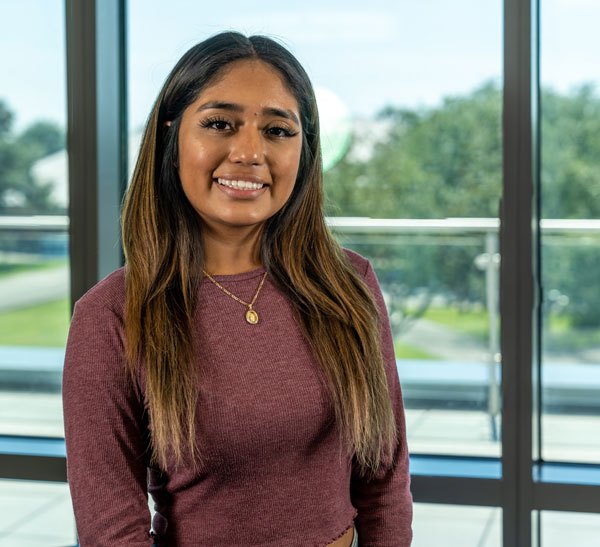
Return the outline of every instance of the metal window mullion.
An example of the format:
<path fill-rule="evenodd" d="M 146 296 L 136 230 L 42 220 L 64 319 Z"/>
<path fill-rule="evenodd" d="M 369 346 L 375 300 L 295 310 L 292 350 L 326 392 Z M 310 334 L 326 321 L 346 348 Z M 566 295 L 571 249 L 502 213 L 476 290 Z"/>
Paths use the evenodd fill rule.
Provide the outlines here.
<path fill-rule="evenodd" d="M 534 509 L 540 511 L 555 511 L 574 512 L 597 513 L 600 511 L 600 486 L 596 485 L 571 484 L 557 483 L 545 483 L 541 482 L 534 485 Z"/>
<path fill-rule="evenodd" d="M 71 281 L 70 295 L 73 303 L 106 272 L 121 265 L 121 252 L 118 243 L 118 212 L 126 175 L 126 157 L 125 60 L 125 0 L 65 0 L 67 76 L 67 137 L 69 188 L 69 226 Z M 1 478 L 24 479 L 66 482 L 65 456 L 43 456 L 28 454 L 4 454 L 0 455 Z"/>
<path fill-rule="evenodd" d="M 497 507 L 501 505 L 502 498 L 501 493 L 501 481 L 497 479 L 489 479 L 465 477 L 443 476 L 430 476 L 412 475 L 411 480 L 411 489 L 415 503 L 429 503 L 459 505 L 469 505 L 493 507 Z"/>
<path fill-rule="evenodd" d="M 84 292 L 96 275 L 97 267 L 97 246 L 98 230 L 96 202 L 97 177 L 96 124 L 95 2 L 81 2 L 77 0 L 66 0 L 67 111 L 67 135 L 69 190 L 69 215 L 70 223 L 69 236 L 71 275 L 71 301 L 76 301 Z"/>
<path fill-rule="evenodd" d="M 55 482 L 67 482 L 67 474 L 65 458 L 60 456 L 46 456 L 14 454 L 0 454 L 0 479 L 25 480 L 29 480 Z"/>
<path fill-rule="evenodd" d="M 538 92 L 537 64 L 538 54 L 537 28 L 538 22 L 537 0 L 505 0 L 504 9 L 503 185 L 503 195 L 501 211 L 501 331 L 503 403 L 503 545 L 525 547 L 531 544 L 531 512 L 533 505 L 532 458 L 533 448 L 532 416 L 535 410 L 533 392 L 535 362 L 537 358 L 537 297 L 537 197 L 536 190 L 538 142 L 537 98 Z"/>
<path fill-rule="evenodd" d="M 126 149 L 125 34 L 125 0 L 66 0 L 67 101 L 68 107 L 67 136 L 69 156 L 69 193 L 71 281 L 71 300 L 75 301 L 102 277 L 122 264 L 122 256 L 119 243 L 118 217 L 121 198 L 126 178 Z"/>

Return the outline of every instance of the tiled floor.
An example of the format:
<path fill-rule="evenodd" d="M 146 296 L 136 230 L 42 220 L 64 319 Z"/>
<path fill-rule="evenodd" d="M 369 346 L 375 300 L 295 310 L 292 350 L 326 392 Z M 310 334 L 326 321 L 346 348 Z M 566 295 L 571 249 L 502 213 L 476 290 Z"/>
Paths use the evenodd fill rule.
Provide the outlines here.
<path fill-rule="evenodd" d="M 0 485 L 0 512 L 2 519 L 0 526 L 0 546 L 5 547 L 67 547 L 75 544 L 76 535 L 68 486 L 64 484 L 1 480 Z"/>
<path fill-rule="evenodd" d="M 74 522 L 67 485 L 32 482 L 2 480 L 0 484 L 0 512 L 2 519 L 0 530 L 0 547 L 72 547 L 75 542 Z M 501 529 L 502 514 L 500 509 L 426 504 L 416 504 L 414 510 L 414 536 L 413 547 L 502 547 Z M 595 547 L 600 536 L 600 515 L 545 512 L 542 516 L 542 547 L 564 547 L 571 544 L 580 547 Z"/>
<path fill-rule="evenodd" d="M 596 547 L 600 546 L 600 514 L 585 514 L 556 512 L 544 511 L 541 516 L 541 539 L 542 547 Z"/>
<path fill-rule="evenodd" d="M 501 528 L 502 513 L 500 509 L 477 507 L 471 507 L 425 504 L 415 504 L 413 525 L 414 537 L 412 547 L 501 547 L 502 543 Z"/>
<path fill-rule="evenodd" d="M 491 419 L 485 412 L 427 409 L 407 409 L 406 414 L 410 452 L 424 454 L 431 453 L 488 456 L 500 456 L 500 444 L 492 439 Z M 0 392 L 0 435 L 63 436 L 61 399 L 60 394 Z M 546 460 L 569 461 L 600 463 L 600 416 L 549 415 L 543 418 L 544 456 Z"/>
<path fill-rule="evenodd" d="M 69 493 L 67 485 L 35 482 L 0 480 L 0 547 L 69 547 L 75 544 L 75 530 Z M 436 453 L 499 456 L 500 446 L 491 439 L 491 421 L 484 412 L 429 410 L 406 410 L 407 426 L 410 436 L 410 450 L 415 453 Z M 501 547 L 501 510 L 492 508 L 416 504 L 414 528 L 415 534 L 414 547 Z M 6 434 L 62 436 L 62 414 L 59 394 L 0 393 L 0 434 Z M 544 420 L 544 435 L 548 442 L 546 448 L 547 458 L 600 462 L 600 417 L 582 416 L 549 416 Z M 546 512 L 543 519 L 544 540 L 543 547 L 563 547 L 567 545 L 590 547 L 600 544 L 600 515 L 577 515 Z"/>
<path fill-rule="evenodd" d="M 5 547 L 72 547 L 75 542 L 74 522 L 67 485 L 0 480 L 0 510 L 4 521 L 0 529 L 0 546 Z M 455 547 L 501 547 L 500 529 L 501 513 L 499 509 L 472 508 L 418 504 L 415 508 L 415 517 L 414 526 L 415 534 L 414 547 L 430 547 L 434 546 Z"/>

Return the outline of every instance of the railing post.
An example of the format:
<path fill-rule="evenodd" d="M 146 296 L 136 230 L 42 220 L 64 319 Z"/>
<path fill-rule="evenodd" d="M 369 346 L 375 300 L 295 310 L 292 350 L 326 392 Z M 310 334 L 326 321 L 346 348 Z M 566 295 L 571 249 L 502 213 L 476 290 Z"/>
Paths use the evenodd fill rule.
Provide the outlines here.
<path fill-rule="evenodd" d="M 498 368 L 501 361 L 500 355 L 499 334 L 499 269 L 498 236 L 497 232 L 487 231 L 485 237 L 485 250 L 487 257 L 486 272 L 486 299 L 489 322 L 489 335 L 488 339 L 489 349 L 488 382 L 488 410 L 493 441 L 499 441 L 498 419 L 500 414 L 500 393 L 498 377 Z"/>

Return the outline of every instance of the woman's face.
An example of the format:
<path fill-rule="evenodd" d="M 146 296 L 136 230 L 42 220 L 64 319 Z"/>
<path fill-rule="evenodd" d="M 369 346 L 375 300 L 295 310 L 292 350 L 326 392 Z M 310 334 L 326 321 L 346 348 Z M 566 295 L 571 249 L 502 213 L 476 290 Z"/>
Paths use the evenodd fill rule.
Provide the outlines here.
<path fill-rule="evenodd" d="M 178 170 L 184 193 L 208 229 L 218 231 L 222 228 L 259 226 L 282 208 L 292 193 L 298 171 L 302 145 L 302 132 L 299 109 L 296 99 L 287 89 L 279 73 L 268 64 L 257 60 L 244 60 L 231 63 L 214 83 L 205 88 L 194 102 L 183 113 L 178 136 Z"/>

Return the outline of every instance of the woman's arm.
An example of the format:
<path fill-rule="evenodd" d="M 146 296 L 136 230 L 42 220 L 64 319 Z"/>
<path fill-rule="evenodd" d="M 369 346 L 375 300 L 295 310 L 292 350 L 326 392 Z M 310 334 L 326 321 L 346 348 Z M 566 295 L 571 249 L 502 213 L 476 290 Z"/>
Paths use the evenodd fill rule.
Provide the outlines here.
<path fill-rule="evenodd" d="M 407 547 L 411 545 L 412 537 L 412 498 L 410 490 L 409 464 L 402 394 L 397 372 L 392 335 L 386 308 L 376 275 L 371 265 L 367 263 L 367 268 L 364 280 L 371 289 L 380 309 L 382 346 L 390 394 L 398 432 L 399 441 L 390 466 L 377 474 L 376 478 L 369 481 L 360 478 L 354 469 L 351 484 L 351 499 L 358 512 L 356 523 L 360 547 Z"/>
<path fill-rule="evenodd" d="M 89 301 L 85 297 L 76 304 L 68 337 L 63 376 L 63 401 L 67 462 L 67 472 L 79 539 L 81 547 L 149 547 L 152 543 L 149 533 L 150 525 L 146 480 L 145 427 L 143 401 L 127 375 L 123 360 L 124 349 L 122 323 L 112 310 L 101 304 Z"/>

